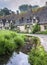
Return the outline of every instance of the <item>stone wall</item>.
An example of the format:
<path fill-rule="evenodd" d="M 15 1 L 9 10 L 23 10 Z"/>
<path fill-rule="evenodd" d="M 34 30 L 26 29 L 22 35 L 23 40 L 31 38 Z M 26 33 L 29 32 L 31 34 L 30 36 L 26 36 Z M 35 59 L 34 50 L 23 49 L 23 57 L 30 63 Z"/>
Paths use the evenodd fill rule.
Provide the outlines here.
<path fill-rule="evenodd" d="M 47 30 L 46 28 L 45 30 L 45 26 L 47 26 L 47 24 L 42 24 L 44 25 L 40 25 L 41 29 L 41 31 L 43 31 Z"/>

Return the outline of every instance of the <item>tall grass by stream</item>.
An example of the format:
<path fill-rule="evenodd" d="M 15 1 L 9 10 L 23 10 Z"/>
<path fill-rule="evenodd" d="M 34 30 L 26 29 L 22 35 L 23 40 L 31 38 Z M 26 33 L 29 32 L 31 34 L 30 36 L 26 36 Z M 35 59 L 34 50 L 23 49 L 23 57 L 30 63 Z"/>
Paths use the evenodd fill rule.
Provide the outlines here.
<path fill-rule="evenodd" d="M 35 44 L 34 47 L 32 47 L 31 51 L 29 53 L 29 61 L 31 65 L 47 65 L 47 53 L 44 49 L 44 48 L 41 44 L 39 38 L 32 37 L 34 38 L 32 38 L 33 40 L 33 44 Z"/>
<path fill-rule="evenodd" d="M 0 55 L 4 54 L 8 54 L 13 52 L 14 51 L 19 47 L 23 46 L 24 44 L 24 40 L 25 36 L 17 34 L 17 33 L 12 31 L 6 30 L 0 30 Z"/>

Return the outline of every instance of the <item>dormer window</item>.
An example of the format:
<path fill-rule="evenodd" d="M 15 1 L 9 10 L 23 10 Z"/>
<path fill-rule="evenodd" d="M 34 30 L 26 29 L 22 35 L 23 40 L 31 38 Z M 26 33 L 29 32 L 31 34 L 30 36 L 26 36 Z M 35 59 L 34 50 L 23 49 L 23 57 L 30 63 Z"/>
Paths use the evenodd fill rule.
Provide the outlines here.
<path fill-rule="evenodd" d="M 12 19 L 10 22 L 12 23 Z"/>
<path fill-rule="evenodd" d="M 2 19 L 3 23 L 4 26 L 6 22 L 6 19 Z"/>
<path fill-rule="evenodd" d="M 40 21 L 39 17 L 36 17 L 37 21 L 39 22 Z"/>
<path fill-rule="evenodd" d="M 33 19 L 33 23 L 37 22 L 36 21 L 36 19 Z"/>
<path fill-rule="evenodd" d="M 29 19 L 26 20 L 29 21 Z"/>
<path fill-rule="evenodd" d="M 33 25 L 35 25 L 38 21 L 36 17 L 33 17 L 32 22 Z"/>
<path fill-rule="evenodd" d="M 23 22 L 20 18 L 19 21 L 19 23 L 22 23 Z"/>
<path fill-rule="evenodd" d="M 2 23 L 2 20 L 0 20 L 0 23 Z"/>
<path fill-rule="evenodd" d="M 29 23 L 30 19 L 27 19 L 27 23 Z"/>
<path fill-rule="evenodd" d="M 24 22 L 24 18 L 23 16 L 20 20 L 19 18 L 19 23 L 23 23 Z"/>
<path fill-rule="evenodd" d="M 24 21 L 24 17 L 22 17 L 21 20 Z"/>
<path fill-rule="evenodd" d="M 39 22 L 40 20 L 38 16 L 36 18 L 34 15 L 32 22 L 34 24 Z"/>

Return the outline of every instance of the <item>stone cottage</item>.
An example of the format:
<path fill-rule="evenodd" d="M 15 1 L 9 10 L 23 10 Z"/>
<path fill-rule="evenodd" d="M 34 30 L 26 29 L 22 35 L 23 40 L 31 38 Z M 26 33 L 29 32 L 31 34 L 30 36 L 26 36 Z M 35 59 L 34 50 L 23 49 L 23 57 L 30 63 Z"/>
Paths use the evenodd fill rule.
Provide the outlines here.
<path fill-rule="evenodd" d="M 14 30 L 18 29 L 22 32 L 31 32 L 32 28 L 32 24 L 33 26 L 36 22 L 37 23 L 40 25 L 41 29 L 41 31 L 47 30 L 47 7 L 45 6 L 41 8 L 36 12 L 34 14 L 30 9 L 28 12 L 20 14 L 13 14 L 1 17 L 0 18 L 0 29 L 11 29 L 11 23 L 14 27 Z"/>

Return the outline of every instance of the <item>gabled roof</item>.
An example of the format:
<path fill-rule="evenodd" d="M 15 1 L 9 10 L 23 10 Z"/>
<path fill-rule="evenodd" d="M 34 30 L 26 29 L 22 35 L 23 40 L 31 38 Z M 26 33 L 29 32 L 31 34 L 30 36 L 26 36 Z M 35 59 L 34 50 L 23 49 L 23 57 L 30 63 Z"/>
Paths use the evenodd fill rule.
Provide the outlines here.
<path fill-rule="evenodd" d="M 29 18 L 27 17 L 32 16 L 32 12 L 30 11 L 28 12 L 27 12 L 19 14 L 13 14 L 5 16 L 0 17 L 0 19 L 12 20 L 16 20 L 21 18 L 24 17 L 25 19 L 25 17 Z"/>
<path fill-rule="evenodd" d="M 47 23 L 47 7 L 42 7 L 40 8 L 35 12 L 32 12 L 31 10 L 24 13 L 18 14 L 13 14 L 5 16 L 0 17 L 0 21 L 2 19 L 10 20 L 14 20 L 15 21 L 21 19 L 23 16 L 24 18 L 24 20 L 28 19 L 31 15 L 32 18 L 35 14 L 36 18 L 38 17 L 39 19 L 39 24 L 42 24 Z M 26 22 L 27 21 L 25 21 L 25 22 Z"/>
<path fill-rule="evenodd" d="M 37 11 L 34 15 L 38 17 L 39 17 L 40 21 L 39 23 L 41 24 L 46 23 L 47 23 L 47 7 L 42 7 L 41 9 Z"/>

